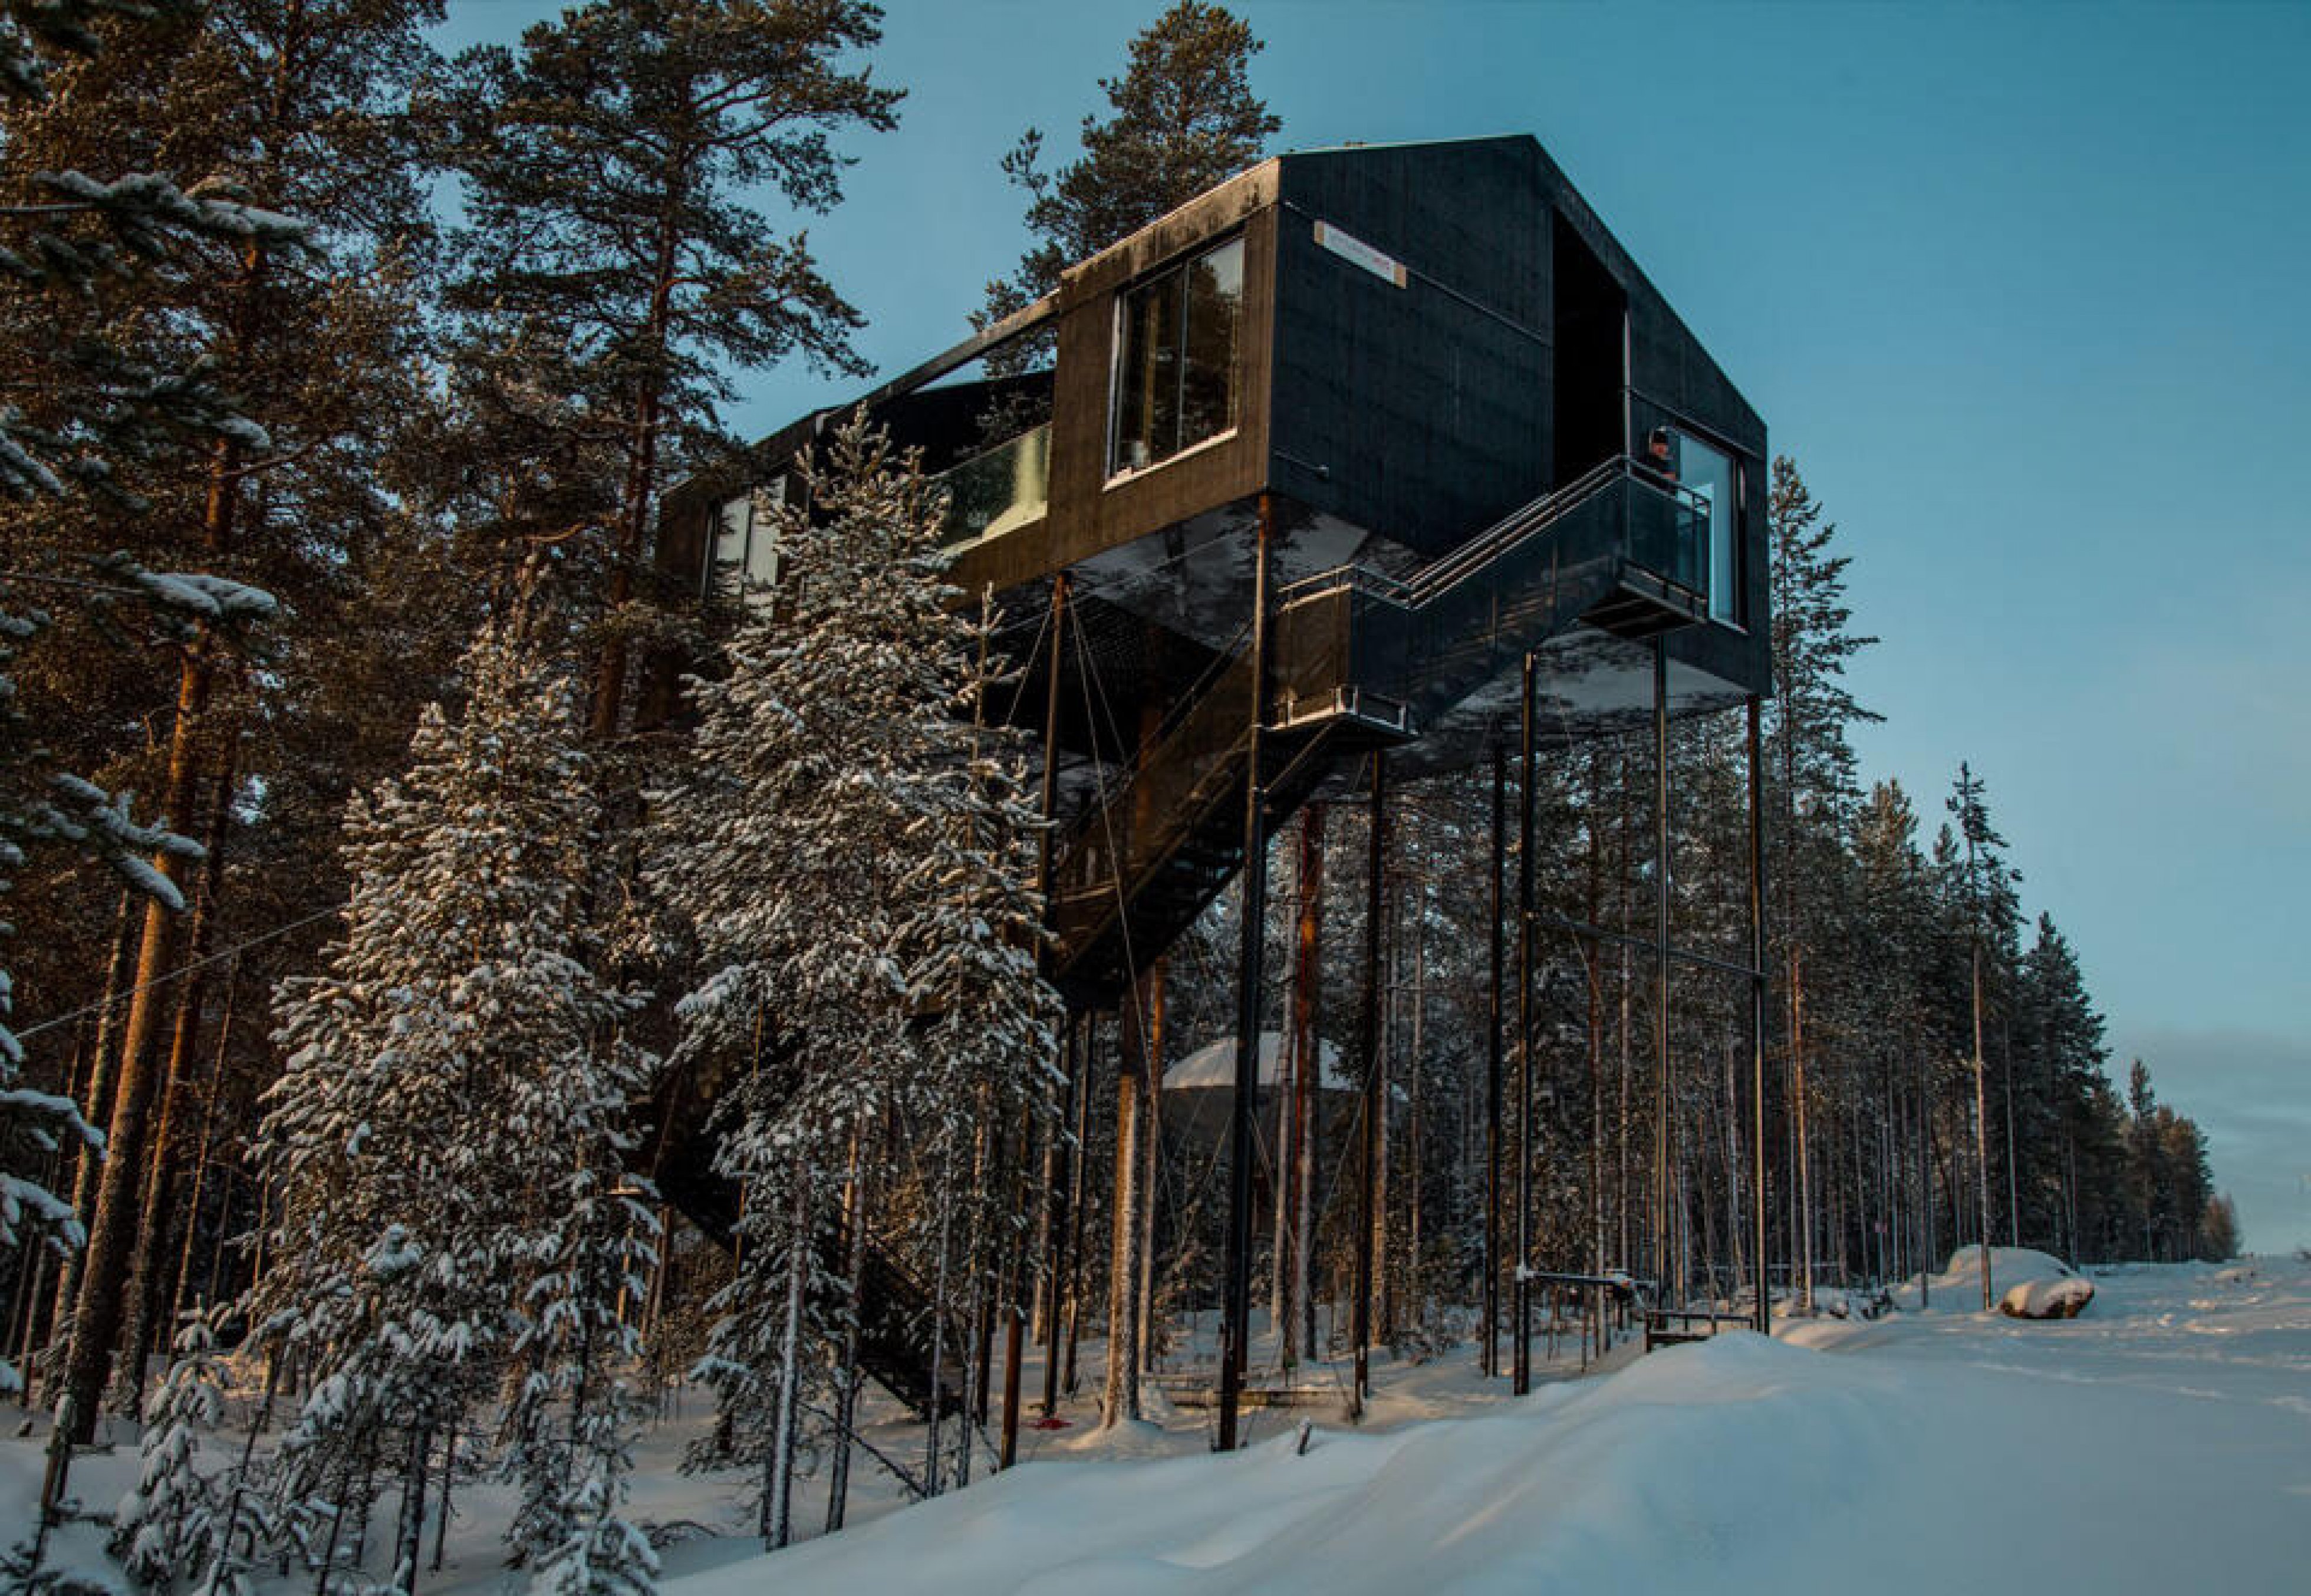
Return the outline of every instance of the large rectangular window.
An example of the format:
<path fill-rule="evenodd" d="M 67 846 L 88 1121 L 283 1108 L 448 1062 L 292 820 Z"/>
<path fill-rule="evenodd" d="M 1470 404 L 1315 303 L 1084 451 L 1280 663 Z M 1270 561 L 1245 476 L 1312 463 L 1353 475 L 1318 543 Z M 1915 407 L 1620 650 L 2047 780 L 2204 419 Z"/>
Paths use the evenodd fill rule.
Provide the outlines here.
<path fill-rule="evenodd" d="M 1729 456 L 1687 433 L 1673 432 L 1676 448 L 1675 471 L 1679 483 L 1708 503 L 1707 566 L 1709 612 L 1711 619 L 1739 624 L 1740 576 L 1738 543 L 1739 505 L 1734 463 Z"/>
<path fill-rule="evenodd" d="M 1109 461 L 1110 475 L 1147 467 L 1231 429 L 1237 423 L 1235 372 L 1243 292 L 1243 243 L 1239 237 L 1220 245 L 1128 291 L 1120 301 L 1117 374 Z"/>

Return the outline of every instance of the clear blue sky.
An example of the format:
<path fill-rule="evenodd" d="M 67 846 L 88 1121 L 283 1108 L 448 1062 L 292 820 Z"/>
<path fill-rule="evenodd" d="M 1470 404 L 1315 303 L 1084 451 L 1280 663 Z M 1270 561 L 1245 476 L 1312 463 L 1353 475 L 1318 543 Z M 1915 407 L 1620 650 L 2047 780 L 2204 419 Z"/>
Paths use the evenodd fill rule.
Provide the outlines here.
<path fill-rule="evenodd" d="M 1859 696 L 1888 719 L 1859 738 L 1868 773 L 1898 777 L 1932 818 L 1961 757 L 1982 772 L 2034 911 L 2051 911 L 2078 948 L 2121 1056 L 2141 1052 L 2164 1095 L 2200 1120 L 2259 1250 L 2311 1243 L 2311 1031 L 2303 926 L 2311 890 L 2311 496 L 2300 482 L 2311 440 L 2311 4 L 1624 4 L 1238 0 L 1266 47 L 1253 81 L 1286 124 L 1279 147 L 1534 132 L 1755 404 L 1842 529 L 1858 627 L 1884 640 L 1853 672 Z M 1025 126 L 1042 126 L 1060 151 L 1161 0 L 890 0 L 877 75 L 910 90 L 899 132 L 857 142 L 845 205 L 807 225 L 827 271 L 872 322 L 859 347 L 887 374 L 954 341 L 983 283 L 1017 257 L 1019 202 L 995 163 Z M 758 432 L 846 393 L 796 369 L 750 379 L 736 426 Z M 452 0 L 444 42 L 508 37 L 548 8 L 521 0 Z"/>

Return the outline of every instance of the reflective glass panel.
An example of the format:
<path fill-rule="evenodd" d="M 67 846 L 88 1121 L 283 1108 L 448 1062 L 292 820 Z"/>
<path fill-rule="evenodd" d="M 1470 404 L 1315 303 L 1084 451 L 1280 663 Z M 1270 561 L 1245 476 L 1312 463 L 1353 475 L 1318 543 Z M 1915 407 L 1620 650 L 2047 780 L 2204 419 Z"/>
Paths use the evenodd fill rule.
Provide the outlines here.
<path fill-rule="evenodd" d="M 1131 290 L 1121 299 L 1116 391 L 1110 473 L 1142 469 L 1226 431 L 1236 423 L 1234 376 L 1243 290 L 1243 240 L 1233 240 Z"/>
<path fill-rule="evenodd" d="M 731 498 L 719 505 L 707 579 L 708 590 L 713 597 L 728 601 L 754 601 L 777 581 L 779 566 L 775 517 L 770 508 L 784 501 L 784 477 L 781 477 L 757 493 Z"/>
<path fill-rule="evenodd" d="M 1677 447 L 1676 470 L 1680 484 L 1706 501 L 1708 507 L 1708 610 L 1713 620 L 1739 623 L 1740 576 L 1736 533 L 1738 506 L 1733 462 L 1726 454 L 1694 437 L 1681 432 L 1674 434 Z"/>
<path fill-rule="evenodd" d="M 1205 256 L 1188 267 L 1185 353 L 1182 365 L 1181 430 L 1177 448 L 1183 449 L 1228 431 L 1235 423 L 1235 359 L 1242 297 L 1243 246 L 1236 240 Z"/>

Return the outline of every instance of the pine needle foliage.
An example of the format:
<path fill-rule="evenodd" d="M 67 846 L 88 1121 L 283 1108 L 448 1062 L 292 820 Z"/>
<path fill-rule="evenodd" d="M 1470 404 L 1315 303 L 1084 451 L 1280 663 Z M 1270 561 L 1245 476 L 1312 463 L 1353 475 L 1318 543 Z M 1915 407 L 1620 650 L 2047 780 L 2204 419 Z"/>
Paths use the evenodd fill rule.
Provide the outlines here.
<path fill-rule="evenodd" d="M 623 1034 L 637 999 L 597 978 L 590 906 L 596 803 L 577 737 L 570 672 L 533 648 L 531 618 L 519 615 L 489 624 L 465 658 L 463 714 L 430 708 L 412 740 L 410 772 L 348 806 L 344 848 L 353 886 L 344 930 L 321 974 L 284 981 L 277 1001 L 286 1070 L 272 1093 L 260 1159 L 284 1197 L 269 1269 L 249 1307 L 265 1343 L 310 1372 L 312 1392 L 279 1446 L 281 1506 L 333 1522 L 384 1460 L 421 1474 L 427 1446 L 502 1382 L 511 1382 L 510 1470 L 522 1488 L 517 1548 L 548 1564 L 580 1558 L 603 1590 L 647 1574 L 578 1546 L 626 1544 L 613 1520 L 630 1413 L 621 1380 L 634 1350 L 613 1308 L 619 1290 L 647 1272 L 654 1240 L 643 1190 L 624 1175 L 626 1106 L 648 1088 L 654 1062 Z"/>
<path fill-rule="evenodd" d="M 827 1226 L 852 1138 L 873 1147 L 895 1120 L 909 1169 L 965 1168 L 975 1128 L 1049 1111 L 1059 999 L 1035 970 L 1042 904 L 1029 884 L 1035 825 L 1016 748 L 973 714 L 988 682 L 984 632 L 940 578 L 944 493 L 857 417 L 837 431 L 807 493 L 776 513 L 788 575 L 729 642 L 727 676 L 692 686 L 700 720 L 692 765 L 661 798 L 654 885 L 695 928 L 702 977 L 680 1004 L 685 1050 L 738 1057 L 743 1065 L 727 1101 L 719 1169 L 746 1190 L 738 1275 L 723 1295 L 702 1375 L 723 1402 L 727 1450 L 763 1469 L 766 1504 L 781 1496 L 793 1461 L 798 1411 L 818 1393 L 839 1329 L 831 1304 L 842 1293 Z M 765 1538 L 783 1538 L 782 1510 L 765 1506 Z"/>
<path fill-rule="evenodd" d="M 1098 83 L 1111 109 L 1105 118 L 1085 116 L 1078 134 L 1082 154 L 1055 171 L 1044 167 L 1042 131 L 1030 127 L 1001 162 L 1006 176 L 1029 196 L 1025 222 L 1034 240 L 1010 277 L 988 285 L 986 308 L 974 319 L 986 326 L 1057 287 L 1063 268 L 1095 254 L 1259 160 L 1282 123 L 1250 89 L 1249 64 L 1263 47 L 1242 19 L 1207 0 L 1178 0 L 1131 41 L 1126 72 Z"/>

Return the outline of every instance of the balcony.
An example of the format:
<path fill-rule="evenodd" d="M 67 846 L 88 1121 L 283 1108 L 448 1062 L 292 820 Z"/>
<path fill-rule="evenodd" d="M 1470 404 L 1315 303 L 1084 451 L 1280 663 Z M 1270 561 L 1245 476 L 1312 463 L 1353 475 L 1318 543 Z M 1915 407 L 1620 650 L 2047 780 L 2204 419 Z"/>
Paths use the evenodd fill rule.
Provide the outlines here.
<path fill-rule="evenodd" d="M 1051 425 L 1047 422 L 969 458 L 932 479 L 950 493 L 944 543 L 949 545 L 996 537 L 1043 519 L 1047 510 L 1050 470 L 1049 453 Z"/>

